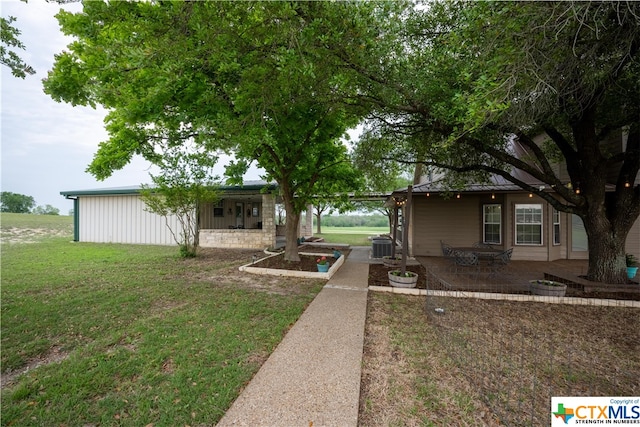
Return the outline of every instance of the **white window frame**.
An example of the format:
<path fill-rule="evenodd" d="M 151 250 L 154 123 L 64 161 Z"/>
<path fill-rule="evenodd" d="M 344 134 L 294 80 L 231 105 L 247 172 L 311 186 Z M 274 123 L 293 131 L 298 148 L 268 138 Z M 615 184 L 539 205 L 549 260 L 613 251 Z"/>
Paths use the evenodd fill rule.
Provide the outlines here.
<path fill-rule="evenodd" d="M 560 212 L 554 208 L 553 211 L 552 231 L 553 245 L 556 246 L 561 244 L 561 227 Z"/>
<path fill-rule="evenodd" d="M 544 243 L 544 235 L 543 231 L 544 217 L 543 207 L 542 204 L 515 204 L 514 209 L 514 213 L 515 245 L 522 246 L 542 246 Z M 538 242 L 523 242 L 519 241 L 519 234 L 518 230 L 520 226 L 526 226 L 528 227 L 535 226 L 539 229 L 540 241 Z M 524 222 L 518 222 L 519 211 L 523 209 L 534 209 L 539 212 L 540 222 L 536 221 L 537 212 L 523 213 L 527 217 Z"/>
<path fill-rule="evenodd" d="M 483 243 L 501 245 L 502 243 L 502 204 L 483 204 L 482 215 L 483 231 L 482 240 L 483 238 Z M 498 225 L 498 241 L 487 241 L 487 225 Z M 498 222 L 487 222 L 487 207 L 498 207 Z"/>

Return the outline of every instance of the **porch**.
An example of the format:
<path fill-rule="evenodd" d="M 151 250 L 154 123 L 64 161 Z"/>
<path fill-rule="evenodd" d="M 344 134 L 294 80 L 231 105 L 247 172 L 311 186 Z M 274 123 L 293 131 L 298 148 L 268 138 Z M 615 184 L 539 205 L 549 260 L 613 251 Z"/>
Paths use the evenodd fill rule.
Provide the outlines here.
<path fill-rule="evenodd" d="M 465 269 L 455 265 L 453 261 L 444 257 L 415 257 L 424 270 L 421 274 L 427 277 L 417 283 L 420 290 L 505 294 L 530 295 L 529 280 L 545 279 L 563 282 L 567 284 L 566 297 L 610 299 L 640 301 L 640 286 L 636 277 L 630 285 L 613 285 L 591 282 L 583 278 L 589 266 L 586 260 L 558 260 L 549 262 L 531 261 L 512 261 L 497 272 L 486 265 L 475 266 Z M 385 268 L 381 265 L 374 268 Z"/>
<path fill-rule="evenodd" d="M 285 240 L 285 226 L 281 224 L 284 220 L 276 208 L 278 197 L 272 193 L 261 194 L 258 184 L 243 192 L 239 190 L 230 191 L 215 203 L 204 203 L 199 210 L 200 242 L 200 247 L 235 248 L 250 248 L 254 249 L 277 248 L 284 246 Z M 298 237 L 313 236 L 311 207 L 307 210 L 306 222 L 301 222 Z"/>

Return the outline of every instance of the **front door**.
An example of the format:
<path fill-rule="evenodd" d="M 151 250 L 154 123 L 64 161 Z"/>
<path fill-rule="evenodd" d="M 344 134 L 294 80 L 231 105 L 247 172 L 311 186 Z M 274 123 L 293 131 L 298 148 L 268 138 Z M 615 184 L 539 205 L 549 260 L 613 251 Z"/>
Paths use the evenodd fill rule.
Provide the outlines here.
<path fill-rule="evenodd" d="M 236 206 L 235 214 L 236 218 L 236 228 L 240 229 L 244 228 L 244 218 L 243 214 L 244 210 L 244 204 L 237 201 Z"/>

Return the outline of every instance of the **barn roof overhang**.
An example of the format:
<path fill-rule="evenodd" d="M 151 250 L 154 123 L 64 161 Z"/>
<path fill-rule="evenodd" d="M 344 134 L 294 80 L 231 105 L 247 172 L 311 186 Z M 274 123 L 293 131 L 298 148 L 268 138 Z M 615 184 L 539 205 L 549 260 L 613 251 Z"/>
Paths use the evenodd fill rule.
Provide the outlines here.
<path fill-rule="evenodd" d="M 237 195 L 241 196 L 248 195 L 254 195 L 275 190 L 279 187 L 277 184 L 258 180 L 254 181 L 246 181 L 241 185 L 223 185 L 218 187 L 223 194 L 230 196 Z M 81 190 L 61 191 L 60 194 L 68 199 L 76 198 L 80 196 L 98 196 L 121 195 L 131 195 L 140 194 L 143 187 L 139 186 L 129 186 Z"/>

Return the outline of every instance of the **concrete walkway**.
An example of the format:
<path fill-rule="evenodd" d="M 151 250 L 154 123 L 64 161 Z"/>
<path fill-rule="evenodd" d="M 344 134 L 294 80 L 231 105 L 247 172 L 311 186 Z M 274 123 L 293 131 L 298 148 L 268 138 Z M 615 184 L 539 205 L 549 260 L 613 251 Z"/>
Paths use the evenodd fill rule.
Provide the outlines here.
<path fill-rule="evenodd" d="M 319 293 L 218 424 L 219 427 L 228 426 L 338 426 L 342 427 L 357 426 L 361 375 L 361 368 L 367 300 L 368 268 L 370 247 L 353 247 L 344 264 Z"/>

